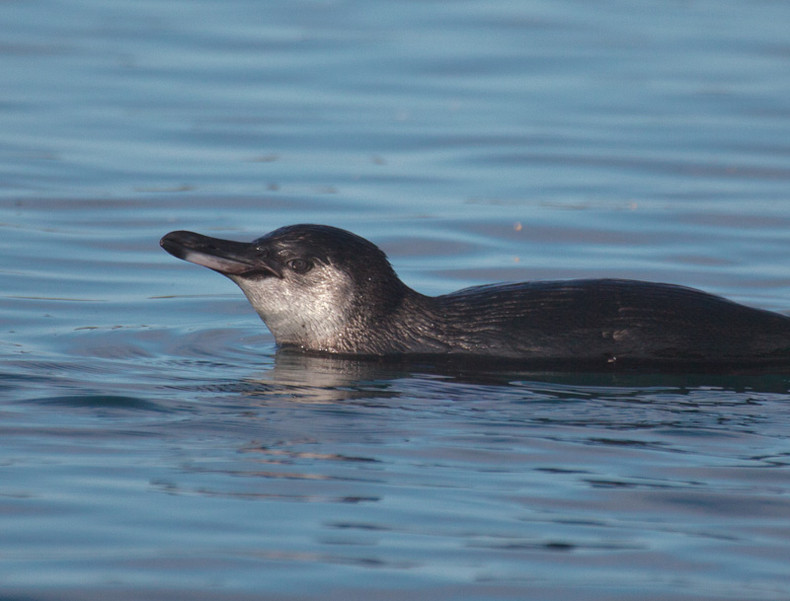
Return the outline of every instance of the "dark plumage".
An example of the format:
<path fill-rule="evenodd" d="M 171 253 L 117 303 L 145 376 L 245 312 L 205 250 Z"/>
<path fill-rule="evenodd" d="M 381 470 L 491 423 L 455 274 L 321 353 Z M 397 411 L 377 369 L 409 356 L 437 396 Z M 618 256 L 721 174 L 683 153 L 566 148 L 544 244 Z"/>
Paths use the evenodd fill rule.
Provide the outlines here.
<path fill-rule="evenodd" d="M 177 257 L 212 268 L 237 282 L 281 346 L 295 346 L 307 351 L 376 356 L 433 355 L 502 359 L 526 363 L 552 364 L 749 366 L 790 362 L 790 317 L 744 306 L 701 291 L 675 285 L 628 280 L 604 279 L 518 283 L 479 286 L 436 297 L 421 295 L 401 282 L 382 251 L 370 242 L 345 230 L 319 225 L 293 225 L 276 230 L 250 243 L 223 241 L 188 232 L 171 232 L 160 241 L 164 249 Z"/>

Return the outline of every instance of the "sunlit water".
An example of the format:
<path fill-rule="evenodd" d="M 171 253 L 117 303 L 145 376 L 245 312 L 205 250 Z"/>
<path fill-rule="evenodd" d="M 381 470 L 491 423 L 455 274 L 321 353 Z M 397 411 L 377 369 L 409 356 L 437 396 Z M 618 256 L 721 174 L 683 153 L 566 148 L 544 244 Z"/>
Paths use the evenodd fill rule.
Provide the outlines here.
<path fill-rule="evenodd" d="M 751 376 L 526 373 L 332 360 L 277 353 L 271 337 L 231 282 L 159 250 L 158 237 L 174 228 L 245 240 L 296 221 L 327 223 L 356 231 L 383 246 L 406 283 L 429 294 L 501 280 L 618 276 L 691 284 L 759 307 L 790 311 L 790 5 L 779 2 L 437 2 L 251 1 L 127 2 L 16 0 L 2 5 L 0 114 L 0 595 L 4 599 L 472 599 L 787 600 L 790 596 L 790 374 Z"/>

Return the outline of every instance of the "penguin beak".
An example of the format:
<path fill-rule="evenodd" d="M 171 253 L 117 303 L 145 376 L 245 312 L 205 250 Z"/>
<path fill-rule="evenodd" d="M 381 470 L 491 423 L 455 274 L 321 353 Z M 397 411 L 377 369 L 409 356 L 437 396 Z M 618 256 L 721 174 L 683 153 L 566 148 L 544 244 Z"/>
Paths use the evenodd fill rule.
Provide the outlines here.
<path fill-rule="evenodd" d="M 187 231 L 175 231 L 167 234 L 160 240 L 160 246 L 166 251 L 172 255 L 183 260 L 207 267 L 224 275 L 231 276 L 257 275 L 283 277 L 282 269 L 269 253 L 262 253 L 255 244 L 213 238 Z"/>

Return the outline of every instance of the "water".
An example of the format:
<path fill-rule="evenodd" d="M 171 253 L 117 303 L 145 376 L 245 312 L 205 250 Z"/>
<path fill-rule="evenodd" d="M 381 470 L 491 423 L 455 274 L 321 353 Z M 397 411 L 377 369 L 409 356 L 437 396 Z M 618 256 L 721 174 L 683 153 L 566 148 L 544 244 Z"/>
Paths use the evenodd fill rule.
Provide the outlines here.
<path fill-rule="evenodd" d="M 231 282 L 162 253 L 156 241 L 172 228 L 246 240 L 288 223 L 317 222 L 348 228 L 381 244 L 406 282 L 427 294 L 498 280 L 614 276 L 686 283 L 769 309 L 790 311 L 790 161 L 790 6 L 780 2 L 436 2 L 258 1 L 122 2 L 28 0 L 3 3 L 0 54 L 0 274 L 0 595 L 5 599 L 495 599 L 784 600 L 790 597 L 790 374 L 741 377 L 685 375 L 520 373 L 330 360 L 278 354 L 270 337 Z"/>

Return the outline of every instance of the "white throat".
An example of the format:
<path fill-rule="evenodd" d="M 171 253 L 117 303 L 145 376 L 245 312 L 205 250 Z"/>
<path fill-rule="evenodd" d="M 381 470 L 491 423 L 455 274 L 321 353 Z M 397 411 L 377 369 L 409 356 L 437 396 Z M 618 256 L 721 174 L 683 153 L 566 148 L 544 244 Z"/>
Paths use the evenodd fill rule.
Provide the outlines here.
<path fill-rule="evenodd" d="M 287 271 L 283 278 L 269 277 L 254 279 L 231 276 L 247 297 L 253 307 L 273 334 L 278 344 L 293 344 L 309 350 L 335 351 L 341 350 L 344 334 L 350 321 L 354 319 L 352 313 L 354 284 L 347 274 L 331 265 L 319 264 L 307 274 L 299 275 Z"/>

